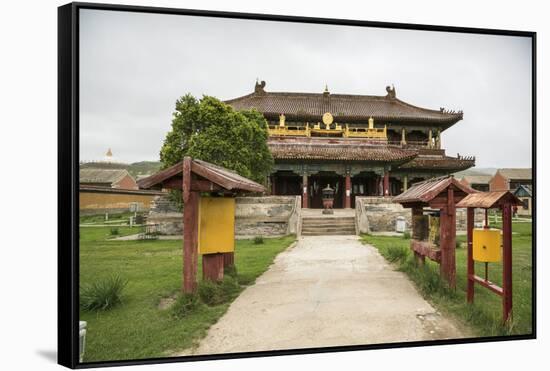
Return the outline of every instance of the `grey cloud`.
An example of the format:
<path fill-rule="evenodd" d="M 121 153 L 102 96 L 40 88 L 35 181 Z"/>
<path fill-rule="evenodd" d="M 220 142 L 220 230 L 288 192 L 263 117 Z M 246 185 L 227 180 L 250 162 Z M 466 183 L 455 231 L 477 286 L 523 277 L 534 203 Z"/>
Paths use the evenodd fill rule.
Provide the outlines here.
<path fill-rule="evenodd" d="M 177 98 L 188 92 L 199 97 L 205 94 L 227 99 L 250 93 L 257 77 L 267 81 L 267 91 L 289 91 L 322 92 L 326 83 L 332 93 L 384 95 L 386 85 L 394 83 L 399 98 L 412 104 L 435 109 L 441 107 L 464 110 L 465 119 L 444 133 L 443 144 L 449 154 L 476 155 L 479 167 L 510 167 L 531 166 L 531 44 L 528 38 L 306 24 L 236 20 L 181 16 L 83 10 L 81 14 L 81 159 L 100 159 L 109 146 L 122 161 L 156 160 L 163 139 L 170 126 L 171 115 Z"/>

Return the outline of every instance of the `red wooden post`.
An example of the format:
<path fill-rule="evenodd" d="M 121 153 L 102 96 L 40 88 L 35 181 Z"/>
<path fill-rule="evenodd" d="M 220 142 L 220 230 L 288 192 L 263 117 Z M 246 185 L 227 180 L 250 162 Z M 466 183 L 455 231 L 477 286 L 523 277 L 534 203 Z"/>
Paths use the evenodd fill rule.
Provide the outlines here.
<path fill-rule="evenodd" d="M 206 254 L 202 255 L 203 267 L 203 280 L 209 280 L 215 282 L 223 280 L 224 274 L 224 253 L 214 253 L 212 254 Z"/>
<path fill-rule="evenodd" d="M 224 267 L 226 267 L 234 265 L 234 252 L 226 252 L 228 253 L 223 253 L 224 259 Z"/>
<path fill-rule="evenodd" d="M 412 232 L 411 237 L 411 246 L 410 246 L 413 251 L 415 259 L 415 261 L 418 265 L 420 263 L 425 264 L 425 257 L 413 249 L 413 241 L 415 237 L 414 233 L 415 229 L 415 216 L 421 216 L 423 213 L 423 208 L 421 207 L 414 207 L 411 209 L 412 213 L 412 224 L 411 228 Z"/>
<path fill-rule="evenodd" d="M 191 293 L 195 292 L 197 285 L 196 275 L 197 271 L 198 227 L 198 218 L 199 192 L 191 192 L 191 157 L 185 157 L 183 164 L 183 182 L 182 186 L 184 206 L 184 213 L 183 217 L 184 221 L 183 256 L 183 293 Z"/>
<path fill-rule="evenodd" d="M 503 231 L 503 310 L 503 321 L 506 322 L 510 318 L 512 310 L 512 209 L 510 202 L 503 205 L 502 211 Z"/>
<path fill-rule="evenodd" d="M 385 171 L 384 173 L 383 182 L 383 194 L 384 196 L 388 196 L 390 195 L 389 190 L 389 171 Z"/>
<path fill-rule="evenodd" d="M 443 278 L 447 280 L 450 287 L 454 289 L 456 286 L 456 268 L 455 259 L 456 237 L 456 218 L 454 198 L 454 190 L 449 186 L 447 193 L 447 205 L 441 209 L 440 218 L 440 244 L 441 254 L 440 273 Z"/>
<path fill-rule="evenodd" d="M 345 177 L 345 200 L 344 207 L 347 208 L 351 208 L 351 177 L 348 173 Z"/>
<path fill-rule="evenodd" d="M 302 199 L 302 208 L 308 208 L 308 184 L 308 178 L 307 174 L 304 174 L 303 176 L 303 180 Z"/>
<path fill-rule="evenodd" d="M 473 234 L 474 222 L 475 208 L 469 207 L 467 210 L 467 303 L 473 303 L 474 297 L 474 281 L 473 277 L 475 274 L 475 267 L 473 257 Z"/>

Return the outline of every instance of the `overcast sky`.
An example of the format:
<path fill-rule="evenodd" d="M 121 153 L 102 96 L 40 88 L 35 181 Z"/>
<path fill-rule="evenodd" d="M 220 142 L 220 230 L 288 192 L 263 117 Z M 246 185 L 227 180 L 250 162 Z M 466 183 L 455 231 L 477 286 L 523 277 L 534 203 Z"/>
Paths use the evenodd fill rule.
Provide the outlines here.
<path fill-rule="evenodd" d="M 109 147 L 118 161 L 129 162 L 159 159 L 159 150 L 170 125 L 176 99 L 188 92 L 196 96 L 211 95 L 224 100 L 252 93 L 256 78 L 266 81 L 266 91 L 323 92 L 326 83 L 331 93 L 385 95 L 385 86 L 394 84 L 399 99 L 425 108 L 463 110 L 465 119 L 443 133 L 442 143 L 448 155 L 476 155 L 476 167 L 531 167 L 531 42 L 528 38 L 322 25 L 104 11 L 80 10 L 80 160 L 101 160 Z"/>

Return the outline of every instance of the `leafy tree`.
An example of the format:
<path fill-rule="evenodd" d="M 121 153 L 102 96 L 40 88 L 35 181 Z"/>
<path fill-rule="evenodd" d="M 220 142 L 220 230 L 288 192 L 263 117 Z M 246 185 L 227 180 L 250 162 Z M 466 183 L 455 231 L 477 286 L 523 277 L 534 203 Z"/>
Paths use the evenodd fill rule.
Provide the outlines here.
<path fill-rule="evenodd" d="M 164 169 L 179 162 L 186 156 L 206 161 L 232 170 L 243 176 L 260 183 L 265 183 L 266 177 L 270 172 L 273 165 L 273 159 L 267 145 L 267 123 L 262 114 L 255 110 L 236 111 L 230 106 L 213 97 L 205 96 L 200 100 L 188 94 L 177 100 L 172 122 L 172 129 L 167 134 L 160 152 L 160 159 Z"/>

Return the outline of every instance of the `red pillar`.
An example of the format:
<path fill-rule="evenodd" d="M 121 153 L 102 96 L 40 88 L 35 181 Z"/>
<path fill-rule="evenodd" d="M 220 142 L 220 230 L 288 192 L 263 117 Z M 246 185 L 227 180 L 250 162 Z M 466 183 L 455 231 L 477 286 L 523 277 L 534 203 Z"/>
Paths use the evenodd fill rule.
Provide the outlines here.
<path fill-rule="evenodd" d="M 183 265 L 183 292 L 187 293 L 191 293 L 195 291 L 197 286 L 196 276 L 198 259 L 197 253 L 198 245 L 198 212 L 199 194 L 196 192 L 190 192 L 188 200 L 184 204 L 184 236 L 183 247 L 184 251 L 183 256 L 184 260 Z"/>
<path fill-rule="evenodd" d="M 303 175 L 303 180 L 302 199 L 302 208 L 308 208 L 308 197 L 309 199 L 308 192 L 308 177 L 307 175 Z"/>
<path fill-rule="evenodd" d="M 508 203 L 502 207 L 503 233 L 503 321 L 505 322 L 510 318 L 512 310 L 512 219 L 512 205 Z"/>
<path fill-rule="evenodd" d="M 389 172 L 387 171 L 385 171 L 383 179 L 383 194 L 384 196 L 388 196 L 390 195 L 389 190 Z"/>
<path fill-rule="evenodd" d="M 183 238 L 183 293 L 192 293 L 196 291 L 197 283 L 196 279 L 198 262 L 197 258 L 198 252 L 198 211 L 200 195 L 196 192 L 191 192 L 191 167 L 192 159 L 189 157 L 185 157 L 183 163 L 183 173 L 182 190 L 184 207 L 183 218 L 184 225 Z"/>
<path fill-rule="evenodd" d="M 446 207 L 442 208 L 440 212 L 440 247 L 441 251 L 440 274 L 448 283 L 451 288 L 456 288 L 456 266 L 455 259 L 456 237 L 456 217 L 454 199 L 454 190 L 450 187 L 447 192 L 447 203 Z"/>
<path fill-rule="evenodd" d="M 351 208 L 351 177 L 348 173 L 345 177 L 345 198 L 344 207 L 347 208 Z"/>
<path fill-rule="evenodd" d="M 473 277 L 475 274 L 475 267 L 473 257 L 473 236 L 474 222 L 475 208 L 469 207 L 467 210 L 467 303 L 473 303 L 474 297 L 474 281 Z"/>
<path fill-rule="evenodd" d="M 416 220 L 418 216 L 422 216 L 423 214 L 423 208 L 421 207 L 413 207 L 411 211 L 412 211 L 411 241 L 411 243 L 410 247 L 413 251 L 416 264 L 421 264 L 419 263 L 425 264 L 425 256 L 418 253 L 418 252 L 414 251 L 413 246 L 414 240 L 418 237 L 415 233 L 416 229 Z"/>

